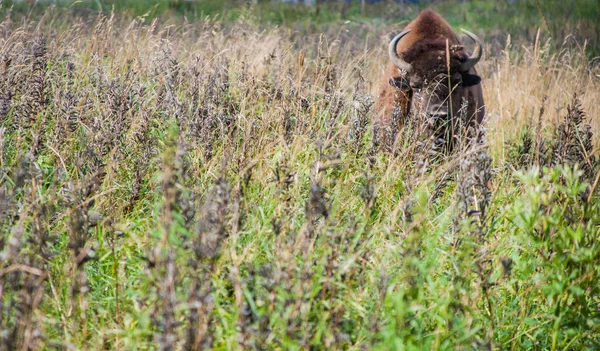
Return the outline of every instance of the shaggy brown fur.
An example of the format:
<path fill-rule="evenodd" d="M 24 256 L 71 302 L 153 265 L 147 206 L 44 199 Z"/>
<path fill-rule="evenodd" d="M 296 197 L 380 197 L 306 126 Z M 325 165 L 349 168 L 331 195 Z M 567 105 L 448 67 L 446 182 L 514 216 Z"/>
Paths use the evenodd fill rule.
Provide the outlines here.
<path fill-rule="evenodd" d="M 383 78 L 380 84 L 380 88 L 375 108 L 374 121 L 377 142 L 386 142 L 387 138 L 396 136 L 381 132 L 385 130 L 397 130 L 403 126 L 411 110 L 414 88 L 420 88 L 424 83 L 431 82 L 439 73 L 448 73 L 446 47 L 450 52 L 450 71 L 452 79 L 452 110 L 449 115 L 457 116 L 463 98 L 468 101 L 467 116 L 469 123 L 481 123 L 485 114 L 482 89 L 475 68 L 470 68 L 468 72 L 459 72 L 459 67 L 470 55 L 460 43 L 457 36 L 446 21 L 442 17 L 432 10 L 425 10 L 404 28 L 411 29 L 410 33 L 400 40 L 397 46 L 397 52 L 404 60 L 412 65 L 412 71 L 405 78 L 392 62 L 388 64 Z M 451 87 L 441 85 L 436 90 L 437 95 L 448 94 Z M 473 85 L 460 83 L 469 81 L 478 83 Z"/>

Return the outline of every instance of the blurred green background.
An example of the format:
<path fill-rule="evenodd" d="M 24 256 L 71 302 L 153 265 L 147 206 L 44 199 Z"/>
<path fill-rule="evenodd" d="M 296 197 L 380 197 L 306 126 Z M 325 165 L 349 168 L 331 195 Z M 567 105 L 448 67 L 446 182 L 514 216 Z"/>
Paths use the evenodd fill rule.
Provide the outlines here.
<path fill-rule="evenodd" d="M 200 18 L 210 17 L 227 22 L 237 21 L 241 19 L 254 22 L 265 27 L 278 25 L 302 32 L 325 32 L 330 28 L 343 25 L 347 28 L 361 27 L 388 26 L 392 29 L 402 25 L 414 17 L 422 9 L 430 7 L 441 13 L 454 28 L 466 27 L 474 30 L 488 41 L 504 44 L 509 33 L 513 42 L 533 42 L 539 28 L 542 41 L 548 40 L 553 45 L 585 45 L 590 58 L 600 55 L 600 0 L 490 0 L 477 1 L 453 0 L 440 1 L 374 0 L 289 0 L 285 1 L 267 0 L 130 0 L 38 1 L 31 0 L 1 1 L 0 16 L 10 16 L 15 20 L 40 17 L 49 9 L 63 15 L 86 17 L 95 16 L 100 12 L 106 14 L 113 12 L 125 17 L 168 20 L 177 22 L 186 21 L 191 22 Z"/>

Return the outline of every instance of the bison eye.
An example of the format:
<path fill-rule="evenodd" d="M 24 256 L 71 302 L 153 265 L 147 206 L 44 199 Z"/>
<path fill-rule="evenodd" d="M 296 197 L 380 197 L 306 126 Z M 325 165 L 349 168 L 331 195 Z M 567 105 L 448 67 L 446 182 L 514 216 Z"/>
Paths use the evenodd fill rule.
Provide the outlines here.
<path fill-rule="evenodd" d="M 401 77 L 394 77 L 389 79 L 389 84 L 397 89 L 401 90 L 405 90 L 409 89 L 409 84 L 407 80 Z"/>

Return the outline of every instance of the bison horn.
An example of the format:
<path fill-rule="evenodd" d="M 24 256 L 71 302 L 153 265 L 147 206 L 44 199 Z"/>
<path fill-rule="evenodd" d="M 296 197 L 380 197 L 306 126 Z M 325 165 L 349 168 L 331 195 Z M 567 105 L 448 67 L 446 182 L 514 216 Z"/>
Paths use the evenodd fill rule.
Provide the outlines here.
<path fill-rule="evenodd" d="M 476 43 L 476 47 L 473 53 L 467 60 L 462 63 L 459 70 L 463 72 L 467 71 L 478 63 L 482 56 L 482 49 L 483 45 L 480 39 L 474 34 L 464 29 L 460 29 Z"/>
<path fill-rule="evenodd" d="M 409 29 L 402 32 L 393 38 L 390 43 L 388 49 L 390 58 L 393 63 L 401 70 L 408 72 L 410 72 L 412 68 L 411 64 L 410 64 L 405 61 L 398 55 L 397 50 L 397 45 L 400 39 L 401 39 L 412 30 Z"/>

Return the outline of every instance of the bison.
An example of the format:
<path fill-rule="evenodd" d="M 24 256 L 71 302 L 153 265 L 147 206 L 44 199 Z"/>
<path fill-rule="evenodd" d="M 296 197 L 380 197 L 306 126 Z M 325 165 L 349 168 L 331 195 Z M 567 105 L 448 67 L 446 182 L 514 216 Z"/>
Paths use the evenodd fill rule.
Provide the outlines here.
<path fill-rule="evenodd" d="M 431 10 L 425 10 L 419 14 L 417 18 L 410 22 L 402 32 L 394 37 L 388 45 L 389 61 L 375 106 L 374 121 L 376 139 L 389 147 L 396 137 L 396 132 L 405 125 L 409 117 L 422 118 L 430 125 L 435 125 L 435 133 L 449 145 L 453 144 L 458 131 L 454 117 L 463 116 L 462 126 L 477 126 L 482 122 L 484 115 L 484 103 L 480 79 L 474 67 L 482 56 L 482 44 L 480 39 L 472 33 L 463 29 L 463 32 L 475 42 L 476 46 L 472 54 L 468 54 L 447 22 L 438 14 Z"/>

